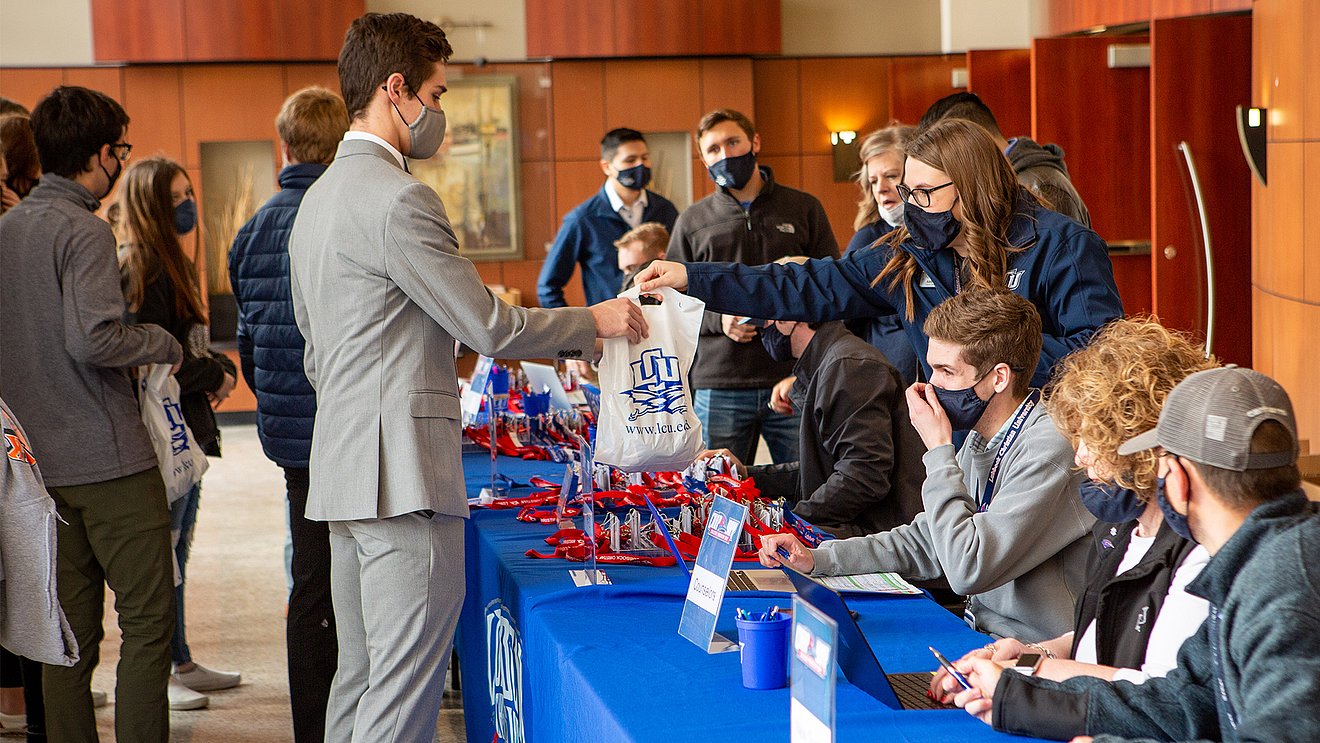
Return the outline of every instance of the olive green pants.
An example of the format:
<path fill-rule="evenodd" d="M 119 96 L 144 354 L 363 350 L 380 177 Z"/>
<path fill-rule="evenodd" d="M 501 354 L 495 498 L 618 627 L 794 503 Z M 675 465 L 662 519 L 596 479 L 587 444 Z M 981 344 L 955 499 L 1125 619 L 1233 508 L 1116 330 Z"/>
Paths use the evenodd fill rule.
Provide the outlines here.
<path fill-rule="evenodd" d="M 120 743 L 167 743 L 169 736 L 167 685 L 171 669 L 169 643 L 176 620 L 169 515 L 164 485 L 157 467 L 140 473 L 100 483 L 49 488 L 59 513 L 57 572 L 59 598 L 79 644 L 80 660 L 73 667 L 45 666 L 43 682 L 49 743 L 79 743 L 98 740 L 90 686 L 103 636 L 105 585 L 114 592 L 122 643 L 117 671 L 114 707 L 116 738 Z"/>

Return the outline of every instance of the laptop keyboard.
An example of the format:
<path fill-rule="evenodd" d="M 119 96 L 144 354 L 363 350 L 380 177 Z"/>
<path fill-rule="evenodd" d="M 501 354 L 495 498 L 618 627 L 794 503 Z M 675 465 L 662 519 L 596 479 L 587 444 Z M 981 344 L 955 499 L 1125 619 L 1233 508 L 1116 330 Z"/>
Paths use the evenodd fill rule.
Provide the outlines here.
<path fill-rule="evenodd" d="M 758 589 L 744 571 L 738 570 L 730 572 L 726 585 L 726 591 L 754 591 Z"/>
<path fill-rule="evenodd" d="M 942 704 L 927 696 L 932 677 L 931 673 L 909 673 L 905 674 L 888 674 L 887 678 L 904 709 L 910 710 L 931 709 L 951 709 L 955 706 Z"/>

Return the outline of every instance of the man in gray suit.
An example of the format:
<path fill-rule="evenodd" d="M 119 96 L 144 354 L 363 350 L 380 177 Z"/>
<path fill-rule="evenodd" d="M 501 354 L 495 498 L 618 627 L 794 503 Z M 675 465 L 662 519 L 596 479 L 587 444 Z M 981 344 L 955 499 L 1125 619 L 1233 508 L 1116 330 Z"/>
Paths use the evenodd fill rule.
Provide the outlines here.
<path fill-rule="evenodd" d="M 331 166 L 307 191 L 290 239 L 291 288 L 297 322 L 306 340 L 305 369 L 316 391 L 318 409 L 313 436 L 306 518 L 330 522 L 333 602 L 338 625 L 339 663 L 327 708 L 326 741 L 431 741 L 435 733 L 445 668 L 464 595 L 463 520 L 468 514 L 460 455 L 460 409 L 453 355 L 455 338 L 490 356 L 582 358 L 593 354 L 597 337 L 645 337 L 645 324 L 638 306 L 619 298 L 587 308 L 523 309 L 503 304 L 484 287 L 472 264 L 458 254 L 457 241 L 437 193 L 408 174 L 406 157 L 426 159 L 436 152 L 444 138 L 445 118 L 439 104 L 446 87 L 445 64 L 453 51 L 440 27 L 407 14 L 367 14 L 352 22 L 339 59 L 340 86 L 352 123 Z"/>

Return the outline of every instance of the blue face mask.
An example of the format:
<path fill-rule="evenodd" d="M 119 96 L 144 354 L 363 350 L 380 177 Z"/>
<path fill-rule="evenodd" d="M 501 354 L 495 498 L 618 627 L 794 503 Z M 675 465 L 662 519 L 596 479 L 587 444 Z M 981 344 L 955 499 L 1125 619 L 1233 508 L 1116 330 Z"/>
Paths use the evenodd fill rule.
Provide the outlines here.
<path fill-rule="evenodd" d="M 933 385 L 938 400 L 950 422 L 953 431 L 964 431 L 971 430 L 979 420 L 991 399 L 980 399 L 974 388 L 987 375 L 983 375 L 966 388 L 959 390 L 949 390 Z"/>
<path fill-rule="evenodd" d="M 1157 478 L 1157 501 L 1163 513 L 1166 522 L 1175 533 L 1187 540 L 1195 542 L 1190 530 L 1189 524 L 1185 515 L 1178 513 L 1167 499 L 1165 491 L 1165 477 Z"/>
<path fill-rule="evenodd" d="M 1105 483 L 1088 479 L 1081 484 L 1080 495 L 1083 504 L 1099 521 L 1107 523 L 1125 523 L 1136 519 L 1144 512 L 1146 505 L 1140 500 L 1135 491 L 1120 486 L 1116 483 Z"/>
<path fill-rule="evenodd" d="M 740 190 L 749 182 L 756 168 L 756 155 L 750 151 L 744 155 L 729 157 L 715 163 L 708 168 L 711 178 L 719 187 Z"/>
<path fill-rule="evenodd" d="M 192 199 L 188 199 L 183 201 L 174 208 L 174 224 L 177 234 L 182 235 L 192 232 L 196 228 L 198 218 L 196 202 Z"/>
<path fill-rule="evenodd" d="M 651 169 L 647 166 L 642 164 L 634 167 L 618 171 L 617 178 L 619 184 L 631 190 L 642 190 L 651 182 Z"/>
<path fill-rule="evenodd" d="M 921 248 L 932 251 L 940 250 L 949 246 L 962 230 L 962 224 L 953 216 L 952 209 L 941 212 L 928 212 L 909 202 L 904 202 L 903 213 L 903 221 L 909 232 L 912 240 Z"/>
<path fill-rule="evenodd" d="M 774 323 L 768 323 L 759 333 L 761 341 L 771 359 L 777 362 L 790 362 L 795 360 L 791 345 L 791 337 L 780 332 Z"/>

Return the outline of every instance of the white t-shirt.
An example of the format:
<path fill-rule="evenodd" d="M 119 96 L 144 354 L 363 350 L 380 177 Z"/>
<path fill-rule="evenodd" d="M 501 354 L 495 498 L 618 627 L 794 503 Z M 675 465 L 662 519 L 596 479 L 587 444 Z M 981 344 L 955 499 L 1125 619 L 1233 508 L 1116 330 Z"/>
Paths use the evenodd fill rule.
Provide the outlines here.
<path fill-rule="evenodd" d="M 1136 566 L 1145 556 L 1154 542 L 1154 537 L 1142 537 L 1137 534 L 1135 526 L 1126 552 L 1114 575 L 1121 575 Z M 1085 663 L 1098 664 L 1098 657 L 1096 641 L 1096 619 L 1091 619 L 1078 644 L 1074 660 Z"/>

